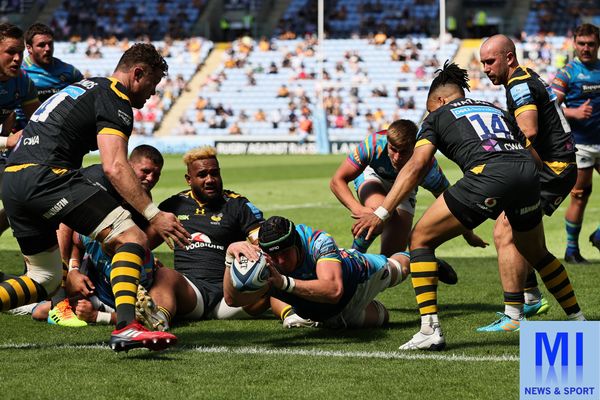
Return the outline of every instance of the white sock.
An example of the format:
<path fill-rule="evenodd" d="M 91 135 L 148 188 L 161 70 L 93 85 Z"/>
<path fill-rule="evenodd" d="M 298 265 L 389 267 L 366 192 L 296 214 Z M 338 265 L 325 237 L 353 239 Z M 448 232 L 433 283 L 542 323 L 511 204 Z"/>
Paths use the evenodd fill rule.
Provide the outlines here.
<path fill-rule="evenodd" d="M 523 319 L 524 315 L 523 310 L 523 304 L 519 304 L 521 305 L 505 305 L 505 309 L 504 313 L 512 319 L 516 320 L 520 320 Z"/>
<path fill-rule="evenodd" d="M 586 319 L 581 311 L 578 312 L 573 314 L 570 314 L 567 316 L 570 321 L 586 321 Z"/>
<path fill-rule="evenodd" d="M 535 288 L 528 289 L 524 291 L 524 293 L 525 303 L 529 305 L 534 304 L 540 301 L 542 296 L 542 295 L 538 287 L 533 287 Z"/>
<path fill-rule="evenodd" d="M 439 323 L 438 314 L 431 314 L 427 315 L 421 316 L 421 329 L 420 331 L 425 334 L 432 334 L 434 330 L 433 327 L 437 324 L 439 327 Z"/>

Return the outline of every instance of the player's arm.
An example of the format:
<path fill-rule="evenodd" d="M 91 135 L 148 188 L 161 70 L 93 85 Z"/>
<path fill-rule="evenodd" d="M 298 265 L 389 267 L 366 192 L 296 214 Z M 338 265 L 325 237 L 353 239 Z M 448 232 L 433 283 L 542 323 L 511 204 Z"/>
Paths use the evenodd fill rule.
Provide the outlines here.
<path fill-rule="evenodd" d="M 536 151 L 532 145 L 536 138 L 538 133 L 538 109 L 530 109 L 522 112 L 518 113 L 518 109 L 516 115 L 516 121 L 519 127 L 525 136 L 526 140 L 526 147 L 529 151 L 535 160 L 538 166 L 541 167 L 543 164 L 541 159 Z"/>
<path fill-rule="evenodd" d="M 557 101 L 559 105 L 564 103 L 567 94 L 569 90 L 569 76 L 564 70 L 560 70 L 553 80 L 551 87 L 557 97 Z M 577 107 L 570 108 L 570 107 L 563 106 L 563 112 L 568 119 L 580 120 L 590 118 L 592 114 L 593 108 L 590 102 L 592 101 L 588 98 L 584 103 Z"/>
<path fill-rule="evenodd" d="M 82 273 L 79 269 L 84 255 L 84 248 L 78 233 L 68 228 L 72 236 L 71 241 L 72 245 L 70 250 L 69 263 L 69 269 L 66 281 L 66 291 L 70 296 L 79 295 L 85 297 L 89 296 L 95 289 L 93 283 L 86 274 Z"/>
<path fill-rule="evenodd" d="M 190 236 L 175 215 L 161 211 L 156 206 L 142 187 L 127 159 L 127 141 L 118 134 L 97 134 L 97 141 L 104 173 L 124 200 L 145 217 L 164 240 L 172 247 L 171 239 L 180 247 L 189 244 L 188 236 Z"/>
<path fill-rule="evenodd" d="M 354 196 L 349 188 L 348 184 L 359 176 L 363 171 L 363 169 L 358 168 L 346 159 L 345 159 L 337 169 L 330 181 L 330 189 L 340 202 L 349 210 L 354 214 L 358 214 L 361 212 L 366 212 L 365 208 Z M 369 213 L 372 210 L 368 210 Z"/>
<path fill-rule="evenodd" d="M 317 279 L 307 280 L 294 279 L 286 276 L 281 275 L 277 269 L 269 264 L 269 268 L 271 272 L 271 276 L 269 280 L 274 287 L 290 292 L 296 296 L 316 302 L 324 303 L 337 304 L 343 296 L 344 291 L 342 270 L 340 260 L 333 258 L 322 258 L 318 260 L 316 268 Z"/>
<path fill-rule="evenodd" d="M 354 237 L 357 237 L 367 230 L 367 240 L 374 233 L 379 231 L 383 223 L 403 200 L 417 187 L 427 172 L 432 158 L 435 154 L 436 148 L 430 141 L 423 139 L 418 141 L 411 157 L 399 172 L 391 189 L 384 200 L 383 204 L 373 213 L 361 216 L 354 224 L 352 230 Z"/>

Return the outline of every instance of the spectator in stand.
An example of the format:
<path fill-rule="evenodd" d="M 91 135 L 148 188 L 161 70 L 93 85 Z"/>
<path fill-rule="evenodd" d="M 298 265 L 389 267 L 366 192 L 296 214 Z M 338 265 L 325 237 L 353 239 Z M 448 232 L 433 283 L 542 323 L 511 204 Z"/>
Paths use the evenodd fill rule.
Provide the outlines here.
<path fill-rule="evenodd" d="M 261 109 L 259 108 L 254 115 L 254 120 L 257 122 L 262 122 L 266 121 L 266 116 L 265 112 Z"/>

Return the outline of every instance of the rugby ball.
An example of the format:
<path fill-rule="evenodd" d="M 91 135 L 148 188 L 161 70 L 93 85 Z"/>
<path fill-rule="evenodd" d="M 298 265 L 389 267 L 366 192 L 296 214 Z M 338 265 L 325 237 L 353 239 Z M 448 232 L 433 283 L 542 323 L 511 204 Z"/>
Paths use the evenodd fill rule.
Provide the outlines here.
<path fill-rule="evenodd" d="M 254 261 L 249 261 L 246 257 L 242 255 L 239 260 L 234 260 L 230 269 L 231 279 L 233 285 L 235 289 L 241 292 L 250 292 L 259 290 L 265 286 L 270 275 L 265 256 L 263 252 L 259 251 L 258 254 L 258 259 Z"/>

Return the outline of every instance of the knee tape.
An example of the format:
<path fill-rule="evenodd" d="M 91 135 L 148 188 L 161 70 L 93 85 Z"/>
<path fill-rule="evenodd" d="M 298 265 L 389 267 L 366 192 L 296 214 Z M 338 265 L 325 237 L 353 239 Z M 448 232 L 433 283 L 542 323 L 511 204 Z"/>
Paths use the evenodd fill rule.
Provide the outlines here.
<path fill-rule="evenodd" d="M 586 199 L 591 195 L 592 191 L 592 187 L 591 185 L 582 189 L 573 189 L 570 193 L 571 197 L 577 199 Z"/>
<path fill-rule="evenodd" d="M 404 280 L 405 276 L 403 274 L 403 269 L 401 264 L 400 261 L 390 257 L 389 259 L 388 257 L 388 266 L 390 269 L 390 283 L 389 287 L 393 287 L 395 286 Z M 394 277 L 393 270 L 396 270 L 397 274 L 396 275 L 394 279 Z M 399 253 L 397 253 L 393 255 L 397 255 Z"/>
<path fill-rule="evenodd" d="M 25 262 L 27 266 L 27 271 L 26 275 L 33 280 L 43 286 L 48 294 L 52 294 L 56 289 L 60 287 L 62 280 L 62 262 L 59 249 L 58 248 L 51 251 L 47 251 L 31 255 L 25 256 Z"/>
<path fill-rule="evenodd" d="M 120 206 L 109 213 L 90 235 L 91 238 L 96 239 L 96 236 L 105 229 L 111 227 L 111 230 L 104 240 L 104 243 L 108 243 L 120 234 L 135 225 L 135 224 L 131 218 L 131 213 Z"/>

